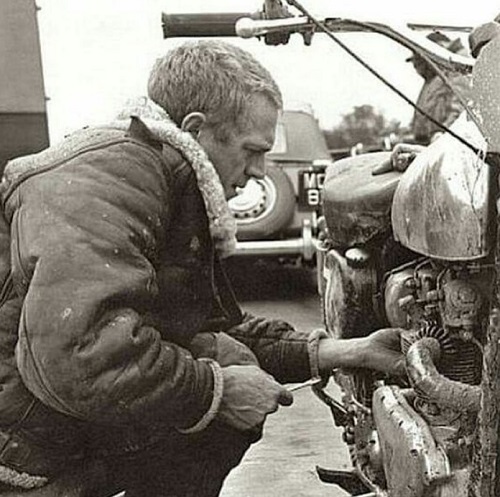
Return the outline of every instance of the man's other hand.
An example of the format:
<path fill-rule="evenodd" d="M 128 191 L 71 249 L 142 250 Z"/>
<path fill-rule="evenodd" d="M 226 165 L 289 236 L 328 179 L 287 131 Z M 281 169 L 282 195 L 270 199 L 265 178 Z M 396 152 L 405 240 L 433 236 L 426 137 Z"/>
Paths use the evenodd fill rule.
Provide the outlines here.
<path fill-rule="evenodd" d="M 258 367 L 253 365 L 246 366 L 230 366 L 223 368 L 224 386 L 223 395 L 218 415 L 219 420 L 239 430 L 246 431 L 260 428 L 269 414 L 277 411 L 279 405 L 287 406 L 292 404 L 294 396 L 284 387 L 275 381 L 273 377 Z"/>
<path fill-rule="evenodd" d="M 259 365 L 258 360 L 253 352 L 247 346 L 223 332 L 211 333 L 213 332 L 204 332 L 196 334 L 189 346 L 189 349 L 195 358 L 205 357 L 213 359 L 219 363 L 222 367 L 233 365 Z"/>
<path fill-rule="evenodd" d="M 254 353 L 244 344 L 223 332 L 216 333 L 217 352 L 216 361 L 223 367 L 234 365 L 259 365 L 258 361 Z"/>

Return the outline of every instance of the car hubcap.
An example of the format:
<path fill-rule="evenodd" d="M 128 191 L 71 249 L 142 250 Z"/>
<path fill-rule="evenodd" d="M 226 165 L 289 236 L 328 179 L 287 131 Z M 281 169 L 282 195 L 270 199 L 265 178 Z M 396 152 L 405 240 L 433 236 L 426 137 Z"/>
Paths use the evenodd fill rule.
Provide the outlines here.
<path fill-rule="evenodd" d="M 237 196 L 233 198 L 229 201 L 229 206 L 235 217 L 239 223 L 251 222 L 257 218 L 265 216 L 268 212 L 272 210 L 276 202 L 276 188 L 273 182 L 267 176 L 262 179 L 250 179 L 244 188 L 240 189 Z"/>

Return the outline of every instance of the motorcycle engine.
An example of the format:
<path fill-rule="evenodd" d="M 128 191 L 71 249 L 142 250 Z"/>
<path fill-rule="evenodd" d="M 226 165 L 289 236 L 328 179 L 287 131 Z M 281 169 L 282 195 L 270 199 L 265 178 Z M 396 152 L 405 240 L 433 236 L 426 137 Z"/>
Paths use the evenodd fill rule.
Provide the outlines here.
<path fill-rule="evenodd" d="M 354 259 L 350 251 L 343 255 L 330 249 L 326 266 L 330 275 L 326 288 L 325 321 L 330 332 L 338 338 L 360 336 L 387 325 L 402 329 L 401 346 L 408 359 L 422 344 L 431 343 L 439 352 L 431 361 L 433 368 L 430 375 L 422 369 L 425 387 L 437 379 L 430 392 L 415 382 L 409 373 L 410 384 L 361 369 L 352 371 L 336 370 L 335 379 L 343 394 L 342 401 L 347 410 L 347 420 L 344 424 L 344 439 L 349 448 L 353 464 L 366 486 L 390 497 L 465 497 L 470 475 L 472 447 L 476 425 L 477 410 L 463 409 L 462 397 L 446 391 L 448 383 L 462 387 L 472 400 L 469 404 L 480 405 L 474 396 L 480 386 L 490 298 L 493 287 L 493 272 L 486 266 L 475 263 L 440 263 L 430 259 L 406 260 L 396 265 L 377 265 L 387 268 L 385 273 L 375 274 L 373 261 L 358 250 Z"/>
<path fill-rule="evenodd" d="M 439 372 L 450 379 L 472 385 L 479 385 L 481 378 L 483 337 L 487 315 L 487 293 L 491 286 L 491 277 L 485 272 L 468 268 L 441 269 L 428 263 L 420 267 L 395 272 L 387 278 L 385 288 L 385 304 L 386 314 L 391 326 L 404 328 L 408 331 L 402 334 L 402 348 L 405 353 L 415 341 L 425 337 L 435 338 L 441 346 L 441 359 L 436 365 Z"/>
<path fill-rule="evenodd" d="M 373 413 L 384 462 L 384 472 L 388 479 L 389 496 L 418 497 L 423 495 L 465 497 L 470 471 L 472 444 L 476 423 L 477 411 L 461 409 L 460 396 L 450 403 L 446 386 L 464 385 L 463 391 L 476 392 L 481 381 L 485 334 L 493 277 L 486 267 L 472 264 L 441 267 L 433 261 L 428 260 L 390 272 L 385 279 L 384 295 L 386 315 L 391 326 L 404 329 L 401 339 L 403 352 L 407 353 L 407 366 L 410 380 L 415 378 L 410 372 L 409 351 L 424 343 L 433 343 L 440 352 L 432 359 L 432 369 L 426 370 L 424 357 L 420 355 L 417 364 L 423 384 L 411 383 L 409 390 L 385 386 L 376 391 L 373 406 Z M 424 472 L 420 471 L 423 466 L 429 469 Z"/>

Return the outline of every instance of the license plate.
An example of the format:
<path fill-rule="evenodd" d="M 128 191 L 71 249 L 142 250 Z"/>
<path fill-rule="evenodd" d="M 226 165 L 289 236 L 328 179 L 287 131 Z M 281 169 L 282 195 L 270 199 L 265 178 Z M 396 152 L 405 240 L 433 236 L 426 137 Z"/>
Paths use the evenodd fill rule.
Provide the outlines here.
<path fill-rule="evenodd" d="M 321 192 L 323 187 L 326 174 L 324 170 L 301 170 L 299 173 L 299 180 L 298 184 L 299 196 L 298 201 L 300 206 L 304 208 L 315 209 L 319 207 L 321 203 Z"/>

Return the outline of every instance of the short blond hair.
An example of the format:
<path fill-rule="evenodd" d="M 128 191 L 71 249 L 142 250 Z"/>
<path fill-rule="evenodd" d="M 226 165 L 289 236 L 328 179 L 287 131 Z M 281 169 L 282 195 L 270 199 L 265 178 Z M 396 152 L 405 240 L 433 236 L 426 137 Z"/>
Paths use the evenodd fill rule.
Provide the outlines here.
<path fill-rule="evenodd" d="M 213 125 L 215 133 L 221 138 L 236 126 L 239 127 L 244 122 L 250 98 L 256 94 L 264 94 L 277 109 L 283 108 L 282 96 L 277 84 L 269 72 L 248 52 L 234 45 L 216 40 L 189 41 L 170 51 L 163 57 L 157 60 L 150 74 L 148 85 L 148 94 L 151 99 L 166 110 L 176 124 L 180 125 L 184 117 L 191 112 L 203 112 L 207 117 L 208 124 Z"/>

